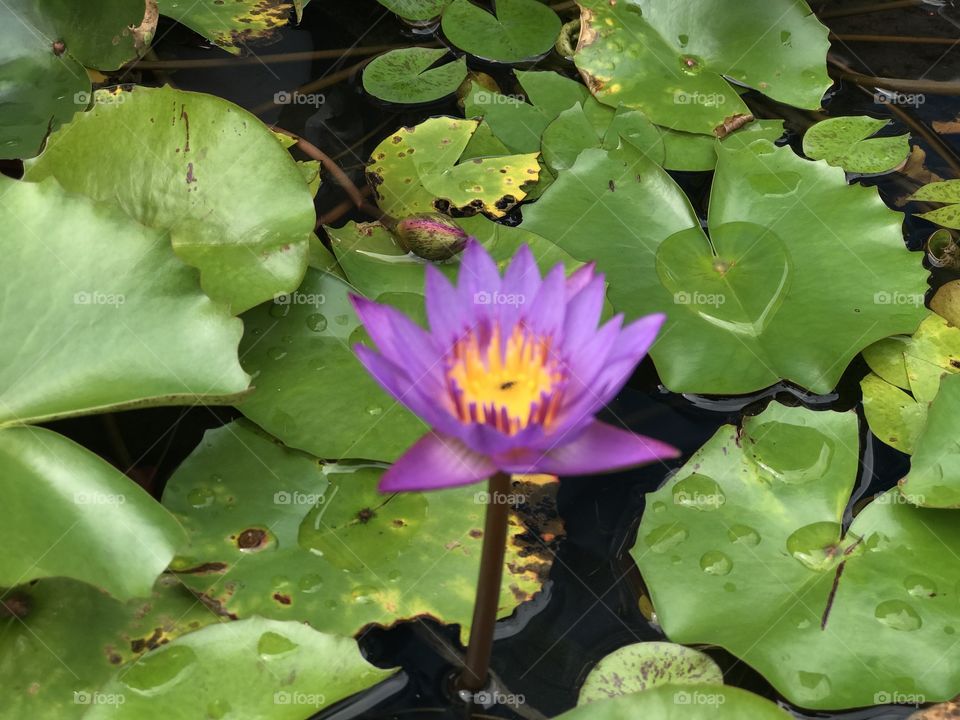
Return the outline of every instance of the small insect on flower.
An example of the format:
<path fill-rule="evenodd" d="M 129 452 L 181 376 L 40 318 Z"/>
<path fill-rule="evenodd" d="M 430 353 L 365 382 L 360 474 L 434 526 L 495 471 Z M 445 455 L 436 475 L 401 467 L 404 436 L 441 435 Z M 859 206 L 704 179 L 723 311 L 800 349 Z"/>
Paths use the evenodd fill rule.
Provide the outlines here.
<path fill-rule="evenodd" d="M 648 315 L 624 327 L 622 314 L 599 326 L 604 299 L 604 277 L 587 264 L 566 278 L 563 265 L 557 265 L 542 279 L 530 249 L 522 245 L 501 278 L 495 263 L 480 244 L 471 239 L 462 255 L 457 288 L 434 266 L 426 266 L 426 307 L 430 330 L 426 331 L 394 308 L 352 295 L 355 309 L 379 352 L 359 344 L 354 349 L 367 370 L 396 398 L 432 427 L 384 474 L 379 488 L 385 492 L 439 489 L 481 481 L 496 472 L 577 475 L 617 470 L 679 455 L 678 451 L 666 444 L 601 422 L 594 417 L 619 391 L 654 340 L 665 316 Z"/>

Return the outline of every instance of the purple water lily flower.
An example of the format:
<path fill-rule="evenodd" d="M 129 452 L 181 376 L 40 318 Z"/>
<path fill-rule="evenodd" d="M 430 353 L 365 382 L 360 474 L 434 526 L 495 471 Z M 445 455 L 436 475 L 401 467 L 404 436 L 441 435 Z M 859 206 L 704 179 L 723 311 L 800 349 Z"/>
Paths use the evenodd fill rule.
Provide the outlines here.
<path fill-rule="evenodd" d="M 604 277 L 587 264 L 567 278 L 560 263 L 543 279 L 528 247 L 522 245 L 501 278 L 494 261 L 480 244 L 471 239 L 463 254 L 456 289 L 433 264 L 426 267 L 426 307 L 430 330 L 426 331 L 394 308 L 352 295 L 357 313 L 380 352 L 359 344 L 354 350 L 366 368 L 393 396 L 433 427 L 384 474 L 379 487 L 384 492 L 439 489 L 481 481 L 496 472 L 577 475 L 620 469 L 679 455 L 675 449 L 662 442 L 600 422 L 593 417 L 621 389 L 654 340 L 665 316 L 651 314 L 624 327 L 621 314 L 598 327 L 604 300 Z"/>

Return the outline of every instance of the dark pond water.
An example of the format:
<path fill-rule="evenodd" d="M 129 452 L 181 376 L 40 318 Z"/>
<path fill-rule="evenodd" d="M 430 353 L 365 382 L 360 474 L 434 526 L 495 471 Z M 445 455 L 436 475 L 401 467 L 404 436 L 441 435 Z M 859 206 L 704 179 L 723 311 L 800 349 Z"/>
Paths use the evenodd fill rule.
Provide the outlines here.
<path fill-rule="evenodd" d="M 498 626 L 493 668 L 510 692 L 525 696 L 525 717 L 551 717 L 575 705 L 578 686 L 597 660 L 621 645 L 664 638 L 660 628 L 640 611 L 644 583 L 628 554 L 644 505 L 644 495 L 667 479 L 662 465 L 619 475 L 563 479 L 558 502 L 568 535 L 558 550 L 545 592 Z M 325 95 L 322 105 L 276 105 L 273 96 L 342 71 L 363 58 L 351 58 L 263 64 L 258 63 L 176 71 L 169 77 L 182 89 L 211 92 L 253 110 L 265 120 L 302 135 L 333 157 L 362 186 L 364 162 L 372 148 L 393 129 L 439 114 L 460 114 L 454 101 L 415 108 L 384 107 L 364 95 L 356 75 L 315 91 Z M 760 411 L 771 398 L 825 410 L 859 409 L 859 381 L 867 368 L 859 358 L 847 371 L 834 394 L 816 397 L 784 385 L 749 397 L 715 398 L 682 396 L 664 391 L 648 359 L 609 411 L 610 419 L 672 443 L 689 456 L 723 424 Z M 390 630 L 372 629 L 359 639 L 370 660 L 384 666 L 402 666 L 406 674 L 354 701 L 326 711 L 324 718 L 462 717 L 445 692 L 457 633 L 429 622 L 411 622 Z M 198 443 L 204 430 L 222 424 L 238 414 L 230 408 L 164 408 L 61 422 L 55 427 L 121 466 L 134 466 L 137 478 L 159 498 L 165 479 Z M 285 31 L 278 43 L 257 53 L 282 53 L 411 42 L 415 36 L 372 0 L 318 1 L 308 8 L 302 26 Z M 895 106 L 877 102 L 872 92 L 842 81 L 828 97 L 827 113 L 891 117 L 897 123 L 889 132 L 911 131 L 917 144 L 927 153 L 927 167 L 943 177 L 957 177 L 960 135 L 938 136 L 929 129 L 933 120 L 953 120 L 960 112 L 959 98 L 926 94 L 922 103 Z M 950 80 L 960 69 L 957 52 L 948 44 L 897 44 L 840 39 L 834 42 L 835 58 L 865 75 Z M 866 0 L 814 4 L 837 18 L 824 19 L 841 38 L 851 34 L 891 34 L 947 38 L 960 36 L 960 9 L 922 4 L 890 11 L 839 15 L 845 8 L 860 7 Z M 868 433 L 861 411 L 862 450 L 860 482 L 846 517 L 849 522 L 857 502 L 891 486 L 907 471 L 908 458 L 877 441 Z M 187 31 L 171 24 L 160 27 L 157 53 L 161 59 L 229 58 Z M 726 681 L 783 702 L 757 673 L 719 649 L 708 649 L 725 670 Z M 785 117 L 793 144 L 816 117 L 748 94 L 758 117 Z M 811 714 L 793 709 L 798 718 L 819 717 L 884 720 L 907 717 L 914 709 L 885 707 L 837 714 Z M 876 185 L 890 206 L 916 187 L 900 175 L 862 180 Z M 711 179 L 704 173 L 675 175 L 703 214 Z M 910 249 L 920 249 L 933 226 L 908 216 L 905 227 Z M 344 199 L 332 181 L 318 195 L 319 212 L 327 212 Z M 555 56 L 537 66 L 573 74 L 572 65 Z M 506 93 L 508 69 L 474 64 L 500 79 Z M 159 78 L 147 72 L 129 80 L 154 85 Z M 499 707 L 491 716 L 518 717 Z M 364 217 L 345 215 L 338 223 Z"/>

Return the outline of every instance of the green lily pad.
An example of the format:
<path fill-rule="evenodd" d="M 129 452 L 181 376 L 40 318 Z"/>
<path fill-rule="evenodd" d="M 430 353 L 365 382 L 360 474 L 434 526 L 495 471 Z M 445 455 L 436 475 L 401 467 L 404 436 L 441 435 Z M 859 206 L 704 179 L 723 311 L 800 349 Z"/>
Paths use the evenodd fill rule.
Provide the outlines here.
<path fill-rule="evenodd" d="M 900 484 L 902 493 L 914 504 L 934 508 L 960 508 L 960 484 L 957 479 L 960 468 L 960 446 L 958 442 L 958 419 L 960 415 L 960 375 L 950 374 L 942 378 L 939 391 L 929 406 L 929 413 L 925 412 L 925 423 L 921 426 L 923 430 L 915 444 L 910 471 Z"/>
<path fill-rule="evenodd" d="M 960 180 L 947 180 L 927 184 L 922 187 L 910 197 L 910 200 L 944 203 L 949 203 L 943 207 L 930 211 L 918 214 L 917 216 L 948 228 L 960 229 Z"/>
<path fill-rule="evenodd" d="M 93 584 L 122 599 L 146 594 L 184 540 L 182 528 L 146 492 L 100 458 L 58 434 L 42 428 L 19 427 L 0 430 L 0 488 L 5 500 L 0 515 L 7 533 L 7 550 L 0 560 L 0 587 L 10 587 L 47 577 L 71 577 Z"/>
<path fill-rule="evenodd" d="M 467 75 L 466 61 L 463 57 L 429 70 L 437 61 L 449 52 L 443 48 L 432 48 L 412 47 L 390 51 L 376 58 L 363 69 L 363 84 L 366 91 L 381 100 L 396 103 L 423 103 L 438 100 L 456 91 Z"/>
<path fill-rule="evenodd" d="M 666 642 L 641 642 L 625 646 L 604 657 L 591 671 L 580 690 L 577 704 L 582 705 L 642 691 L 668 684 L 680 685 L 723 684 L 723 675 L 718 665 L 706 654 L 694 649 Z"/>
<path fill-rule="evenodd" d="M 286 25 L 293 15 L 294 5 L 287 0 L 180 0 L 157 0 L 160 13 L 180 22 L 230 53 L 238 54 L 249 45 L 269 44 L 279 39 L 278 29 Z"/>
<path fill-rule="evenodd" d="M 372 686 L 393 673 L 370 665 L 362 656 L 354 640 L 321 633 L 296 622 L 279 622 L 258 617 L 233 623 L 217 624 L 186 635 L 148 654 L 130 668 L 120 670 L 99 692 L 104 698 L 123 698 L 117 702 L 93 702 L 84 720 L 151 720 L 155 719 L 190 720 L 198 717 L 198 710 L 208 717 L 224 717 L 235 712 L 251 720 L 299 720 Z"/>
<path fill-rule="evenodd" d="M 474 214 L 482 212 L 494 218 L 501 217 L 526 195 L 523 184 L 537 181 L 539 174 L 538 153 L 532 153 L 458 161 L 479 125 L 479 121 L 435 116 L 412 128 L 402 128 L 379 144 L 373 152 L 367 175 L 383 211 L 397 218 L 412 214 L 438 211 L 459 214 Z"/>
<path fill-rule="evenodd" d="M 439 17 L 451 0 L 377 0 L 380 4 L 404 19 L 416 22 L 422 22 L 432 20 Z"/>
<path fill-rule="evenodd" d="M 739 688 L 717 684 L 691 685 L 668 684 L 638 693 L 633 693 L 579 707 L 557 716 L 556 720 L 635 720 L 640 717 L 646 720 L 762 720 L 789 720 L 792 716 L 770 701 Z"/>
<path fill-rule="evenodd" d="M 542 154 L 549 167 L 555 172 L 572 168 L 581 150 L 598 146 L 613 149 L 619 146 L 621 138 L 626 138 L 655 163 L 662 165 L 665 157 L 663 140 L 660 130 L 638 111 L 620 108 L 615 111 L 600 104 L 588 97 L 587 103 L 594 106 L 589 116 L 580 102 L 564 111 L 544 130 L 542 137 Z"/>
<path fill-rule="evenodd" d="M 205 606 L 172 575 L 162 575 L 148 596 L 121 603 L 90 586 L 71 580 L 44 580 L 6 594 L 4 600 L 7 607 L 16 609 L 18 616 L 0 619 L 0 671 L 5 679 L 5 705 L 10 716 L 43 720 L 80 720 L 95 700 L 106 700 L 99 691 L 118 669 L 128 669 L 146 653 L 184 634 L 213 623 L 229 622 Z"/>
<path fill-rule="evenodd" d="M 949 666 L 929 662 L 951 652 L 960 618 L 955 579 L 960 571 L 960 530 L 952 513 L 915 508 L 895 489 L 881 495 L 860 512 L 845 533 L 841 524 L 858 473 L 858 423 L 855 413 L 818 412 L 772 404 L 759 415 L 746 418 L 742 429 L 725 425 L 660 490 L 650 494 L 632 553 L 649 587 L 658 618 L 668 636 L 677 643 L 720 645 L 756 669 L 792 703 L 811 709 L 835 709 L 873 705 L 877 693 L 919 694 L 930 701 L 952 698 L 960 691 L 960 681 Z"/>
<path fill-rule="evenodd" d="M 509 63 L 535 59 L 549 52 L 553 47 L 561 29 L 561 21 L 554 11 L 548 6 L 535 0 L 496 0 L 494 15 L 468 0 L 453 0 L 442 13 L 442 31 L 449 41 L 468 54 L 490 61 Z"/>
<path fill-rule="evenodd" d="M 888 121 L 862 116 L 830 118 L 815 124 L 806 131 L 803 138 L 803 153 L 813 160 L 824 160 L 832 166 L 840 167 L 848 172 L 876 174 L 892 171 L 905 161 L 910 151 L 909 134 L 905 135 L 868 139 L 887 125 Z"/>
<path fill-rule="evenodd" d="M 478 486 L 424 493 L 380 494 L 376 488 L 383 466 L 324 464 L 311 456 L 288 449 L 243 421 L 207 433 L 200 447 L 187 459 L 168 484 L 162 501 L 185 525 L 192 543 L 172 566 L 188 586 L 226 613 L 304 621 L 321 631 L 350 636 L 370 624 L 388 625 L 425 614 L 460 626 L 464 640 L 468 635 L 483 532 L 484 494 Z M 501 594 L 500 616 L 506 616 L 522 601 L 538 591 L 550 563 L 540 544 L 533 548 L 519 537 L 527 530 L 518 516 L 512 515 L 507 559 L 508 568 Z M 527 495 L 525 486 L 514 485 L 517 493 Z"/>
<path fill-rule="evenodd" d="M 651 353 L 666 387 L 677 392 L 735 394 L 751 392 L 785 379 L 820 393 L 832 390 L 850 360 L 863 348 L 886 336 L 912 332 L 923 318 L 924 269 L 903 245 L 900 214 L 887 209 L 873 188 L 847 185 L 842 170 L 799 158 L 787 147 L 779 148 L 759 138 L 742 147 L 717 144 L 718 161 L 710 203 L 710 239 L 703 231 L 685 196 L 672 180 L 626 141 L 620 150 L 584 150 L 572 168 L 563 172 L 538 201 L 525 209 L 523 227 L 554 242 L 580 260 L 595 259 L 610 283 L 609 297 L 615 308 L 633 317 L 665 311 L 669 318 Z"/>
<path fill-rule="evenodd" d="M 717 160 L 716 140 L 709 136 L 660 128 L 665 152 L 663 167 L 668 170 L 685 171 L 709 171 L 715 169 Z M 784 122 L 780 120 L 759 119 L 751 122 L 742 128 L 728 135 L 720 140 L 722 146 L 740 147 L 761 138 L 774 142 L 782 136 L 784 131 Z"/>
<path fill-rule="evenodd" d="M 315 215 L 310 189 L 296 163 L 260 121 L 234 104 L 213 96 L 171 89 L 140 87 L 117 95 L 97 93 L 97 105 L 51 136 L 43 155 L 28 163 L 25 178 L 34 181 L 53 175 L 69 190 L 117 204 L 142 224 L 169 232 L 175 251 L 185 262 L 200 269 L 202 286 L 211 297 L 229 304 L 235 314 L 296 287 L 303 276 Z"/>
<path fill-rule="evenodd" d="M 89 105 L 91 85 L 84 65 L 110 71 L 131 60 L 148 47 L 157 23 L 156 13 L 146 12 L 143 0 L 93 0 L 87 3 L 45 2 L 38 0 L 10 0 L 0 5 L 0 72 L 4 79 L 3 102 L 0 106 L 0 158 L 17 158 L 30 157 L 40 152 L 43 141 L 49 131 L 56 128 Z"/>
<path fill-rule="evenodd" d="M 822 96 L 832 83 L 825 70 L 829 30 L 818 21 L 804 2 L 789 0 L 746 0 L 733 6 L 704 2 L 685 4 L 682 12 L 652 0 L 623 0 L 614 4 L 604 0 L 580 0 L 582 24 L 575 62 L 597 100 L 614 107 L 622 104 L 642 111 L 655 123 L 675 130 L 716 135 L 726 120 L 750 112 L 728 80 L 754 88 L 779 102 L 806 108 L 819 108 Z"/>
<path fill-rule="evenodd" d="M 326 459 L 355 458 L 394 461 L 428 429 L 421 421 L 385 392 L 356 359 L 351 346 L 367 337 L 347 297 L 354 289 L 336 276 L 310 268 L 299 289 L 244 314 L 245 333 L 239 349 L 245 366 L 253 376 L 256 390 L 238 406 L 242 413 L 287 444 Z"/>
<path fill-rule="evenodd" d="M 908 393 L 893 384 L 887 382 L 875 373 L 870 373 L 860 381 L 863 399 L 863 406 L 868 425 L 875 436 L 888 445 L 904 453 L 912 454 L 927 422 L 927 404 L 917 401 Z"/>

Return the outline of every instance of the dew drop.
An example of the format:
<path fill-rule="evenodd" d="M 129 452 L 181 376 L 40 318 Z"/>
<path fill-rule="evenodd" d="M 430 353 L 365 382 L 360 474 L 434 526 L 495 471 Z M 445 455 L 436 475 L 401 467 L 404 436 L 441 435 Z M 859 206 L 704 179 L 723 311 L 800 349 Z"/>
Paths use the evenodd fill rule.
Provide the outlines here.
<path fill-rule="evenodd" d="M 321 575 L 314 573 L 305 575 L 301 578 L 298 584 L 300 591 L 307 594 L 314 593 L 322 589 L 324 583 Z"/>
<path fill-rule="evenodd" d="M 351 596 L 354 602 L 358 604 L 369 604 L 375 602 L 375 595 L 379 592 L 379 588 L 368 585 L 362 585 L 354 588 L 351 592 Z"/>
<path fill-rule="evenodd" d="M 372 416 L 377 416 L 382 414 L 383 410 L 382 406 L 372 405 L 367 407 L 366 408 L 366 413 Z"/>
<path fill-rule="evenodd" d="M 645 537 L 645 542 L 654 552 L 663 553 L 684 542 L 688 536 L 688 531 L 684 526 L 678 523 L 663 525 L 653 529 Z"/>
<path fill-rule="evenodd" d="M 852 538 L 840 539 L 841 527 L 838 523 L 825 521 L 810 524 L 800 528 L 789 536 L 786 543 L 787 550 L 792 556 L 810 570 L 821 572 L 833 569 L 844 559 L 844 548 L 849 547 L 856 541 Z"/>
<path fill-rule="evenodd" d="M 780 42 L 785 45 L 790 45 L 791 32 L 786 30 L 782 30 L 780 34 Z"/>
<path fill-rule="evenodd" d="M 702 511 L 713 511 L 723 506 L 726 501 L 726 497 L 719 485 L 711 478 L 702 474 L 694 473 L 677 482 L 673 487 L 672 494 L 674 504 L 679 506 Z"/>
<path fill-rule="evenodd" d="M 309 330 L 316 332 L 323 332 L 327 326 L 327 318 L 321 313 L 312 313 L 306 317 L 306 324 Z"/>
<path fill-rule="evenodd" d="M 689 36 L 686 34 L 678 34 L 678 41 L 681 47 L 686 47 L 689 41 Z"/>
<path fill-rule="evenodd" d="M 213 504 L 215 499 L 215 495 L 213 491 L 208 488 L 203 487 L 199 487 L 191 490 L 188 494 L 187 498 L 192 507 L 197 508 L 207 507 Z"/>
<path fill-rule="evenodd" d="M 705 574 L 723 576 L 729 574 L 734 564 L 729 557 L 720 551 L 709 551 L 702 556 L 700 560 L 700 567 Z"/>
<path fill-rule="evenodd" d="M 728 531 L 728 537 L 731 543 L 743 545 L 752 547 L 758 545 L 761 539 L 760 535 L 756 530 L 749 526 L 741 524 L 734 524 Z"/>
<path fill-rule="evenodd" d="M 132 689 L 144 694 L 153 694 L 176 683 L 187 674 L 191 665 L 197 661 L 197 655 L 191 647 L 183 645 L 175 645 L 147 653 L 122 676 L 123 683 Z"/>
<path fill-rule="evenodd" d="M 891 600 L 880 603 L 876 608 L 875 616 L 879 622 L 894 630 L 905 631 L 914 631 L 921 627 L 922 621 L 918 613 L 906 602 L 898 600 Z"/>
<path fill-rule="evenodd" d="M 934 597 L 937 593 L 937 587 L 934 581 L 927 577 L 922 575 L 910 575 L 904 581 L 904 586 L 909 594 L 914 597 L 923 598 Z"/>
<path fill-rule="evenodd" d="M 658 501 L 652 504 L 651 507 L 652 511 L 657 514 L 663 513 L 666 509 L 666 504 L 662 502 Z"/>
<path fill-rule="evenodd" d="M 284 655 L 297 649 L 298 645 L 286 637 L 275 632 L 269 631 L 262 634 L 258 641 L 257 649 L 261 658 L 269 660 L 279 656 Z"/>
<path fill-rule="evenodd" d="M 799 671 L 797 675 L 799 683 L 804 689 L 804 698 L 808 701 L 815 700 L 819 700 L 829 696 L 832 690 L 829 678 L 821 673 Z"/>
<path fill-rule="evenodd" d="M 724 591 L 729 592 L 735 592 L 737 588 L 735 584 L 731 582 L 726 582 L 723 587 Z"/>

